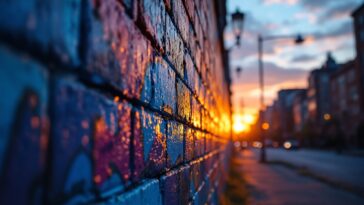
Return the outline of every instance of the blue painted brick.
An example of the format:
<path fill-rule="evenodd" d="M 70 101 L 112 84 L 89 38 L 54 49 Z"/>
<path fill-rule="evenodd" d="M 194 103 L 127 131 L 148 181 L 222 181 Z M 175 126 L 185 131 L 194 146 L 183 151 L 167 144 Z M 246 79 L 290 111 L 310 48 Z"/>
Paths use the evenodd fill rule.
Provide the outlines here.
<path fill-rule="evenodd" d="M 52 141 L 52 154 L 53 158 L 51 164 L 53 172 L 51 174 L 51 196 L 55 202 L 59 200 L 69 200 L 73 201 L 80 198 L 80 195 L 85 196 L 78 203 L 84 202 L 90 199 L 92 190 L 98 190 L 101 195 L 109 195 L 111 190 L 119 191 L 129 184 L 131 173 L 129 161 L 130 155 L 130 120 L 131 106 L 127 103 L 123 101 L 118 101 L 117 97 L 112 100 L 93 91 L 89 90 L 81 85 L 71 80 L 65 79 L 57 79 L 52 94 L 52 101 L 56 103 L 52 105 L 53 115 L 53 123 L 51 133 L 53 137 Z M 81 189 L 81 192 L 75 192 L 74 189 Z"/>
<path fill-rule="evenodd" d="M 199 172 L 202 170 L 200 168 L 201 164 L 201 160 L 196 160 L 190 164 L 191 170 L 191 179 L 190 192 L 190 196 L 194 196 L 196 192 L 197 192 L 201 185 L 203 180 L 202 181 L 202 177 L 203 173 Z"/>
<path fill-rule="evenodd" d="M 42 182 L 46 164 L 46 159 L 48 136 L 48 118 L 46 113 L 48 98 L 48 75 L 44 67 L 32 60 L 1 46 L 0 49 L 0 60 L 1 64 L 0 75 L 0 88 L 1 92 L 0 103 L 0 111 L 1 115 L 0 126 L 0 168 L 1 172 L 0 177 L 0 204 L 36 204 L 41 202 L 45 189 L 44 185 Z M 39 192 L 33 192 L 29 190 L 35 190 Z"/>
<path fill-rule="evenodd" d="M 11 1 L 0 1 L 0 28 L 4 35 L 17 41 L 26 42 L 21 46 L 28 46 L 28 49 L 33 49 L 33 45 L 37 45 L 38 49 L 37 51 L 47 55 L 50 51 L 55 54 L 63 63 L 78 65 L 80 61 L 78 52 L 80 32 L 81 2 L 80 0 L 62 0 L 64 1 L 52 0 L 46 1 L 41 3 L 36 0 L 28 0 L 25 2 L 21 0 L 15 0 Z M 9 21 L 9 17 L 11 17 L 11 21 Z"/>
<path fill-rule="evenodd" d="M 186 166 L 184 166 L 178 170 L 179 174 L 179 183 L 178 181 L 179 189 L 179 196 L 180 204 L 188 204 L 189 201 L 191 196 L 190 194 L 191 170 L 190 166 L 188 165 Z"/>
<path fill-rule="evenodd" d="M 159 182 L 158 180 L 148 180 L 144 182 L 139 186 L 127 192 L 120 195 L 111 197 L 106 203 L 102 203 L 100 204 L 115 205 L 161 205 L 162 201 L 160 189 Z"/>
<path fill-rule="evenodd" d="M 167 128 L 166 121 L 161 118 L 158 114 L 148 112 L 144 110 L 137 110 L 136 113 L 134 129 L 134 162 L 135 171 L 134 175 L 137 179 L 141 177 L 152 177 L 157 175 L 161 172 L 166 169 L 166 130 Z"/>
<path fill-rule="evenodd" d="M 143 186 L 142 187 L 142 201 L 144 205 L 161 205 L 162 203 L 162 197 L 159 182 L 158 180 L 152 180 Z"/>
<path fill-rule="evenodd" d="M 178 172 L 176 171 L 171 171 L 166 174 L 166 175 L 161 177 L 160 181 L 161 189 L 163 200 L 163 204 L 174 205 L 178 205 L 179 203 L 179 191 L 178 176 Z"/>
<path fill-rule="evenodd" d="M 176 90 L 176 84 L 175 86 L 176 80 L 175 73 L 163 58 L 157 55 L 154 58 L 154 64 L 153 69 L 152 80 L 154 87 L 154 94 L 152 102 L 152 106 L 158 109 L 166 112 L 170 114 L 175 114 L 176 112 L 177 99 Z"/>
<path fill-rule="evenodd" d="M 143 1 L 138 1 L 140 10 L 140 12 L 138 16 L 138 21 L 139 19 L 142 23 L 140 24 L 145 25 L 145 27 L 146 31 L 151 35 L 153 39 L 157 44 L 160 50 L 163 51 L 165 47 L 164 42 L 166 29 L 165 28 L 166 11 L 165 6 L 163 0 L 141 0 Z"/>
<path fill-rule="evenodd" d="M 168 167 L 172 167 L 176 165 L 177 165 L 183 161 L 183 150 L 184 132 L 184 128 L 183 124 L 181 124 L 175 121 L 168 121 L 167 124 L 167 154 L 168 160 L 167 158 Z"/>
<path fill-rule="evenodd" d="M 111 84 L 120 90 L 127 97 L 138 99 L 142 99 L 147 102 L 150 100 L 150 89 L 143 86 L 151 86 L 147 81 L 151 79 L 147 74 L 153 65 L 152 60 L 153 49 L 149 41 L 136 26 L 131 18 L 125 13 L 125 9 L 120 3 L 115 0 L 106 0 L 104 1 L 98 1 L 98 4 L 92 4 L 88 13 L 90 24 L 90 30 L 88 34 L 87 44 L 88 46 L 85 57 L 86 64 L 85 67 L 90 73 L 102 77 L 106 83 Z"/>

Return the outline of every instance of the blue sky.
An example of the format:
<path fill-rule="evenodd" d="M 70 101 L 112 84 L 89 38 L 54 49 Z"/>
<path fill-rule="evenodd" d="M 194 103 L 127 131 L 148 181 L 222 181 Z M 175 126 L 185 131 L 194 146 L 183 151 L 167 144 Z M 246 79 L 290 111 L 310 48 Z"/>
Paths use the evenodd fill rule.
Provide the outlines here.
<path fill-rule="evenodd" d="M 296 46 L 292 41 L 287 40 L 266 42 L 264 45 L 264 58 L 266 74 L 266 88 L 267 104 L 271 103 L 276 96 L 276 92 L 280 89 L 285 88 L 290 88 L 305 87 L 307 83 L 307 75 L 310 70 L 320 67 L 325 60 L 327 52 L 331 52 L 339 64 L 355 58 L 355 52 L 352 25 L 351 12 L 364 2 L 361 0 L 228 0 L 227 5 L 229 15 L 238 8 L 246 14 L 241 48 L 233 50 L 230 54 L 232 78 L 233 82 L 233 98 L 234 110 L 237 112 L 243 112 L 241 104 L 245 107 L 244 112 L 255 113 L 259 105 L 258 100 L 259 93 L 258 89 L 257 38 L 257 34 L 268 35 L 290 35 L 301 34 L 305 36 L 307 40 L 303 45 Z M 229 25 L 225 33 L 225 38 L 226 46 L 229 47 L 234 44 L 234 38 Z M 234 73 L 237 66 L 244 68 L 242 73 L 239 77 Z"/>

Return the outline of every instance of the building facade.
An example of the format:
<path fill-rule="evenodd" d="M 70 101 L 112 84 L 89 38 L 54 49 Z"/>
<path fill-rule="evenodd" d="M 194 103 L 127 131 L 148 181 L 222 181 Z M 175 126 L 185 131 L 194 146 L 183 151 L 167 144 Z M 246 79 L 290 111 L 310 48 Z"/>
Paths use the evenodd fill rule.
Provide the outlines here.
<path fill-rule="evenodd" d="M 294 110 L 294 103 L 297 95 L 302 95 L 302 93 L 306 92 L 305 89 L 283 89 L 285 90 L 280 90 L 278 93 L 278 98 L 277 102 L 278 104 L 279 128 L 280 131 L 283 139 L 295 138 L 295 127 L 294 114 L 293 116 Z"/>
<path fill-rule="evenodd" d="M 359 99 L 360 82 L 357 77 L 358 76 L 355 61 L 351 61 L 347 63 L 342 65 L 336 72 L 331 75 L 331 86 L 332 108 L 332 120 L 336 121 L 336 122 L 344 136 L 347 143 L 353 145 L 358 143 L 357 135 L 357 131 L 360 120 L 360 97 Z"/>
<path fill-rule="evenodd" d="M 301 132 L 304 127 L 305 124 L 308 120 L 307 92 L 307 91 L 308 90 L 304 89 L 295 96 L 293 104 L 293 114 L 294 128 L 294 132 L 297 133 Z"/>
<path fill-rule="evenodd" d="M 325 118 L 329 118 L 331 109 L 330 106 L 331 106 L 330 85 L 330 77 L 332 73 L 336 71 L 339 65 L 335 61 L 330 53 L 328 53 L 326 61 L 320 69 L 317 69 L 310 72 L 308 80 L 307 99 L 307 103 L 309 116 L 309 120 L 316 124 L 319 128 L 324 121 L 325 123 Z"/>
<path fill-rule="evenodd" d="M 357 65 L 356 67 L 360 83 L 360 93 L 364 93 L 364 4 L 358 8 L 352 13 L 353 21 L 354 32 L 356 51 L 356 56 L 357 54 L 356 60 Z M 364 98 L 360 97 L 361 112 L 362 111 L 364 110 Z"/>
<path fill-rule="evenodd" d="M 356 68 L 358 76 L 357 77 L 360 85 L 359 88 L 360 110 L 361 115 L 360 113 L 359 125 L 357 130 L 358 140 L 358 145 L 362 147 L 364 147 L 364 4 L 363 4 L 352 13 L 355 40 L 356 52 Z"/>

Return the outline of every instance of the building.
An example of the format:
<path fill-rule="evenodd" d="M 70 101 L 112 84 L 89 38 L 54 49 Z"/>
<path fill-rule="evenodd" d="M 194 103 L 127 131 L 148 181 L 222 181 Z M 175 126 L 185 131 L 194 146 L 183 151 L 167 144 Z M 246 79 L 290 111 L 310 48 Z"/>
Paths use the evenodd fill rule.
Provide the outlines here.
<path fill-rule="evenodd" d="M 337 124 L 341 130 L 345 138 L 345 141 L 349 144 L 357 144 L 358 141 L 357 136 L 357 130 L 360 120 L 360 96 L 359 92 L 360 82 L 357 73 L 356 65 L 355 61 L 350 61 L 339 68 L 336 72 L 331 75 L 331 91 L 332 103 L 332 107 L 331 111 L 333 119 Z"/>
<path fill-rule="evenodd" d="M 277 100 L 275 100 L 271 105 L 267 106 L 263 113 L 264 117 L 264 121 L 269 124 L 269 129 L 266 131 L 267 135 L 266 134 L 267 139 L 274 141 L 281 141 L 282 137 L 281 136 L 280 127 L 279 109 Z"/>
<path fill-rule="evenodd" d="M 357 57 L 357 64 L 356 68 L 359 75 L 360 87 L 360 93 L 363 93 L 364 89 L 364 4 L 363 4 L 352 13 L 353 21 L 354 33 L 356 49 Z M 364 109 L 364 98 L 360 98 L 360 105 L 362 112 Z"/>
<path fill-rule="evenodd" d="M 294 132 L 297 133 L 301 132 L 305 124 L 308 120 L 308 116 L 307 99 L 307 91 L 308 90 L 304 89 L 295 96 L 293 104 L 293 114 L 294 128 Z"/>
<path fill-rule="evenodd" d="M 330 116 L 331 97 L 330 96 L 330 75 L 338 69 L 338 65 L 329 52 L 326 61 L 320 69 L 316 69 L 310 72 L 308 80 L 307 101 L 308 105 L 308 114 L 309 120 L 319 126 L 324 122 L 325 122 L 325 118 L 329 118 Z"/>
<path fill-rule="evenodd" d="M 356 48 L 357 57 L 356 58 L 356 64 L 357 76 L 359 83 L 359 89 L 358 94 L 359 92 L 360 110 L 360 119 L 359 126 L 357 130 L 358 140 L 358 146 L 360 146 L 364 147 L 364 92 L 364 4 L 363 4 L 352 13 L 353 21 L 354 32 Z"/>
<path fill-rule="evenodd" d="M 295 99 L 297 95 L 303 95 L 301 94 L 307 91 L 304 89 L 283 89 L 278 92 L 278 107 L 279 129 L 281 131 L 281 135 L 283 139 L 293 138 L 294 136 L 294 126 L 295 128 L 293 113 L 293 107 Z"/>

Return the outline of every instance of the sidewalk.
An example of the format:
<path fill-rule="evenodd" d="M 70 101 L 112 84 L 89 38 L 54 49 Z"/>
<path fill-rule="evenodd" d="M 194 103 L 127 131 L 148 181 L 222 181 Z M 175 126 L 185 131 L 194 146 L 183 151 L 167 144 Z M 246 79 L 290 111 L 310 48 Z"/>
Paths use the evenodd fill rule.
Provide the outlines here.
<path fill-rule="evenodd" d="M 248 200 L 249 204 L 280 205 L 326 205 L 347 205 L 364 204 L 364 199 L 357 196 L 329 186 L 321 183 L 311 178 L 303 176 L 292 170 L 279 165 L 263 164 L 258 163 L 258 158 L 257 154 L 249 150 L 245 150 L 240 152 L 237 156 L 242 165 L 240 168 L 241 172 L 244 176 L 250 196 Z"/>
<path fill-rule="evenodd" d="M 338 154 L 333 152 L 318 150 L 310 150 L 302 149 L 291 151 L 280 149 L 267 149 L 267 158 L 270 162 L 274 162 L 287 165 L 291 167 L 302 169 L 310 176 L 330 184 L 334 184 L 349 191 L 353 192 L 364 197 L 364 179 L 363 175 L 364 171 L 364 158 L 347 155 Z M 253 152 L 258 152 L 258 150 L 254 150 Z"/>

